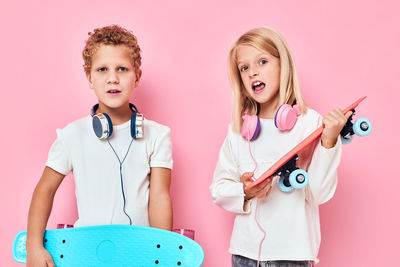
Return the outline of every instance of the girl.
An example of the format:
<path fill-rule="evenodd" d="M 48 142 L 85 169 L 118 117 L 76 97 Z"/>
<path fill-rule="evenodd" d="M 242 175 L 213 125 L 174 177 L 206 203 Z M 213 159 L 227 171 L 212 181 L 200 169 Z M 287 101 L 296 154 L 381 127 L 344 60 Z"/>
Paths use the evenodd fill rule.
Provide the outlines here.
<path fill-rule="evenodd" d="M 228 65 L 233 95 L 233 120 L 221 149 L 210 191 L 215 203 L 225 209 L 236 214 L 229 251 L 232 255 L 232 266 L 271 266 L 312 266 L 318 261 L 317 256 L 320 243 L 319 205 L 329 200 L 334 194 L 337 182 L 337 170 L 341 154 L 341 143 L 338 135 L 352 112 L 343 115 L 340 109 L 333 110 L 323 118 L 315 111 L 307 107 L 300 92 L 294 61 L 285 41 L 276 31 L 265 28 L 258 28 L 245 33 L 233 44 L 228 57 Z M 275 162 L 322 124 L 324 128 L 321 138 L 299 155 L 296 166 L 306 170 L 309 176 L 309 182 L 304 188 L 283 192 L 278 177 L 271 177 L 250 190 L 245 188 L 263 173 Z M 281 104 L 296 105 L 297 120 L 285 130 L 279 124 L 280 118 L 275 118 Z M 254 134 L 243 125 L 243 119 L 248 120 L 250 115 L 258 115 L 258 125 Z M 289 184 L 286 191 L 291 189 Z"/>

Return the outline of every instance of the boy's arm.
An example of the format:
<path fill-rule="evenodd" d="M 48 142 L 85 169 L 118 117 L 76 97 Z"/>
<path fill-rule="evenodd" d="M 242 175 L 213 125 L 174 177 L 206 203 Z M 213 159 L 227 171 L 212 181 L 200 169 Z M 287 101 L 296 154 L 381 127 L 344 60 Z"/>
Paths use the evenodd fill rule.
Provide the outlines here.
<path fill-rule="evenodd" d="M 167 230 L 172 230 L 172 203 L 170 195 L 170 190 L 171 170 L 167 168 L 153 167 L 151 170 L 150 184 L 149 203 L 149 218 L 150 226 Z"/>
<path fill-rule="evenodd" d="M 54 196 L 65 175 L 61 174 L 46 166 L 43 173 L 41 178 L 36 187 L 33 194 L 28 216 L 27 239 L 26 244 L 26 248 L 28 256 L 28 262 L 30 258 L 28 254 L 37 255 L 36 251 L 43 250 L 43 236 L 52 207 Z"/>

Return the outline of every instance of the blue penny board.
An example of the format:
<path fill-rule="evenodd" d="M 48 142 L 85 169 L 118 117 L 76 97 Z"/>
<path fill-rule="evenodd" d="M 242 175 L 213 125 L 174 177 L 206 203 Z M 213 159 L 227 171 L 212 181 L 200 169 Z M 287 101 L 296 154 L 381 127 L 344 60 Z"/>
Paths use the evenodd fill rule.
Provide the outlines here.
<path fill-rule="evenodd" d="M 92 266 L 106 267 L 117 266 L 125 267 L 130 266 L 141 266 L 145 267 L 154 266 L 167 266 L 196 267 L 202 265 L 204 258 L 204 252 L 200 245 L 185 236 L 169 231 L 148 227 L 124 225 L 103 225 L 101 226 L 96 226 L 46 230 L 44 236 L 44 247 L 49 251 L 57 267 Z M 26 231 L 22 231 L 15 236 L 12 252 L 14 258 L 17 262 L 26 263 L 26 251 L 25 247 L 26 239 Z"/>

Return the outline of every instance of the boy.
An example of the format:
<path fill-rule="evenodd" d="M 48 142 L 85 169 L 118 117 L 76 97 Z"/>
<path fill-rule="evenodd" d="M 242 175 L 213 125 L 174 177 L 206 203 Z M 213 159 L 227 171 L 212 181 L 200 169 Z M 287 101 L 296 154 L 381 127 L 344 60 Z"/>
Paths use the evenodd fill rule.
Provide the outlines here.
<path fill-rule="evenodd" d="M 50 150 L 48 160 L 42 176 L 34 191 L 28 217 L 28 230 L 26 246 L 27 252 L 27 266 L 54 266 L 51 256 L 43 246 L 43 236 L 50 213 L 55 193 L 62 180 L 71 170 L 74 174 L 79 219 L 74 226 L 84 226 L 108 224 L 128 224 L 148 226 L 171 230 L 172 226 L 172 205 L 169 191 L 172 162 L 172 148 L 169 128 L 153 121 L 143 120 L 143 138 L 139 138 L 140 132 L 131 131 L 131 124 L 140 128 L 140 124 L 134 122 L 135 107 L 129 104 L 129 100 L 141 77 L 141 56 L 136 37 L 130 32 L 116 25 L 95 29 L 89 36 L 83 51 L 84 67 L 90 88 L 93 89 L 98 99 L 98 104 L 92 109 L 92 115 L 73 122 L 63 129 L 57 131 L 57 138 Z M 110 123 L 108 131 L 98 134 L 95 119 Z M 135 119 L 140 123 L 140 115 Z"/>

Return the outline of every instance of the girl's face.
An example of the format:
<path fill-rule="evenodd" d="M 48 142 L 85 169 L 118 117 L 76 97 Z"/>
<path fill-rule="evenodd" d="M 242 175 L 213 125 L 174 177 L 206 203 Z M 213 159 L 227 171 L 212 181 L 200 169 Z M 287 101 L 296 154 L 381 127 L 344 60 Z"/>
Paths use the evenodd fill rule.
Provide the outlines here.
<path fill-rule="evenodd" d="M 248 95 L 253 99 L 260 104 L 261 112 L 267 108 L 273 112 L 276 108 L 279 102 L 280 69 L 280 60 L 266 51 L 262 51 L 250 45 L 240 45 L 237 49 L 237 57 L 238 67 L 241 77 L 243 83 Z M 268 116 L 271 114 L 263 114 Z"/>

